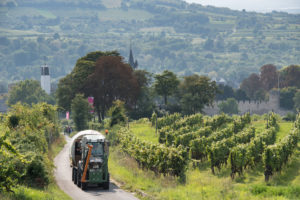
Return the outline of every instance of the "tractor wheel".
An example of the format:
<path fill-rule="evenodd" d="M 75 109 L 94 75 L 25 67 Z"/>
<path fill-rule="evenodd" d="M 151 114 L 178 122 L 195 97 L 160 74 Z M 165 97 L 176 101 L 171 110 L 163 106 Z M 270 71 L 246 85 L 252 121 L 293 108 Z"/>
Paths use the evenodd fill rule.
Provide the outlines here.
<path fill-rule="evenodd" d="M 82 190 L 86 190 L 88 185 L 88 183 L 84 182 L 81 183 L 81 188 Z"/>
<path fill-rule="evenodd" d="M 110 178 L 110 174 L 108 174 L 108 177 L 107 182 L 103 183 L 103 187 L 105 190 L 109 190 Z"/>
<path fill-rule="evenodd" d="M 73 174 L 74 177 L 74 184 L 77 184 L 77 169 L 74 168 L 74 173 L 73 171 L 74 175 Z"/>
<path fill-rule="evenodd" d="M 81 171 L 78 165 L 77 176 L 77 186 L 80 187 L 81 187 Z"/>

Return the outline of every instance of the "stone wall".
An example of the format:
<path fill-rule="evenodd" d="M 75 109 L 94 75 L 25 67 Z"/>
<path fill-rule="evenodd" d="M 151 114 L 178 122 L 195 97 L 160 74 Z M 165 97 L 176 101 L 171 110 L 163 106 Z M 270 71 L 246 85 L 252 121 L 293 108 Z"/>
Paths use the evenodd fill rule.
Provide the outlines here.
<path fill-rule="evenodd" d="M 238 102 L 238 106 L 239 114 L 243 114 L 247 112 L 249 112 L 252 114 L 257 114 L 261 115 L 265 113 L 268 113 L 272 111 L 281 115 L 286 115 L 287 112 L 292 112 L 289 110 L 285 110 L 280 108 L 279 103 L 279 95 L 276 91 L 272 91 L 269 95 L 269 100 L 267 101 L 240 101 Z M 214 115 L 219 114 L 219 110 L 218 105 L 223 101 L 215 101 L 212 107 L 206 107 L 202 110 L 207 114 L 210 115 Z"/>

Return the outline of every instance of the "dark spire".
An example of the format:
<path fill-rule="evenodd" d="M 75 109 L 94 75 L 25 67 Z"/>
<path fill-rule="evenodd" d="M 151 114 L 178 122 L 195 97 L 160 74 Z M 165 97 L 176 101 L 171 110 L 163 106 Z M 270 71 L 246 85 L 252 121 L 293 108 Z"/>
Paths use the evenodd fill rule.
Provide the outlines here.
<path fill-rule="evenodd" d="M 134 66 L 134 60 L 132 50 L 130 46 L 129 62 L 129 63 L 133 68 Z"/>
<path fill-rule="evenodd" d="M 134 62 L 133 51 L 132 53 L 132 48 L 131 39 L 130 42 L 130 49 L 129 60 L 128 61 L 130 65 L 133 69 L 137 69 L 138 65 L 138 63 L 136 59 Z"/>

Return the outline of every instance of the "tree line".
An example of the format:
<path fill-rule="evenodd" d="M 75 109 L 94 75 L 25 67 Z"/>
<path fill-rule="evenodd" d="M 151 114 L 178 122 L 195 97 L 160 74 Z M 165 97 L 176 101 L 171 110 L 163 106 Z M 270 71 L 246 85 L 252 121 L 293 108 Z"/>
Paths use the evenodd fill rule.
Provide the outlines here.
<path fill-rule="evenodd" d="M 65 111 L 75 111 L 74 102 L 78 98 L 78 94 L 82 94 L 84 98 L 91 96 L 94 98 L 93 108 L 97 116 L 98 121 L 102 122 L 115 101 L 118 100 L 123 101 L 129 116 L 134 119 L 145 117 L 150 117 L 155 109 L 162 115 L 165 112 L 182 112 L 186 114 L 193 114 L 202 111 L 205 105 L 211 105 L 218 90 L 215 82 L 210 80 L 208 77 L 196 75 L 186 76 L 180 79 L 175 73 L 166 70 L 163 73 L 154 75 L 144 70 L 135 70 L 128 64 L 124 60 L 117 51 L 107 52 L 98 51 L 89 53 L 85 56 L 79 59 L 71 73 L 59 81 L 56 93 L 57 101 L 59 108 Z M 87 100 L 83 104 L 87 105 Z"/>

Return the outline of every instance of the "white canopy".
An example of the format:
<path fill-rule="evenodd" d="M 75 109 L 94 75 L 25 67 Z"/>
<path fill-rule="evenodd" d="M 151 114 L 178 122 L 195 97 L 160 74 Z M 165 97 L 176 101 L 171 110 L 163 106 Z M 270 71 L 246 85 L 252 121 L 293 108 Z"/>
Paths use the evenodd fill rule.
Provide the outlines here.
<path fill-rule="evenodd" d="M 99 132 L 94 130 L 83 130 L 85 131 L 81 131 L 77 133 L 77 134 L 72 137 L 71 145 L 70 149 L 69 154 L 70 159 L 72 160 L 72 155 L 74 154 L 75 150 L 75 140 L 80 139 L 84 136 L 87 135 L 96 135 L 103 136 L 99 139 L 105 139 L 105 136 Z"/>

